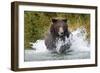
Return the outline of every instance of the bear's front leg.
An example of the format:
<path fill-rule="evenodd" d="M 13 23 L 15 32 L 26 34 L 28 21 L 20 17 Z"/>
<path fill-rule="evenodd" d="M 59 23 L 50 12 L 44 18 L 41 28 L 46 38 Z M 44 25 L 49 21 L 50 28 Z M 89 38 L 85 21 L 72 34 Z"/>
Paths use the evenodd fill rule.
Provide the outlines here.
<path fill-rule="evenodd" d="M 59 50 L 60 53 L 66 53 L 66 50 L 70 50 L 69 49 L 71 45 L 71 43 L 67 43 L 67 44 L 62 45 Z"/>

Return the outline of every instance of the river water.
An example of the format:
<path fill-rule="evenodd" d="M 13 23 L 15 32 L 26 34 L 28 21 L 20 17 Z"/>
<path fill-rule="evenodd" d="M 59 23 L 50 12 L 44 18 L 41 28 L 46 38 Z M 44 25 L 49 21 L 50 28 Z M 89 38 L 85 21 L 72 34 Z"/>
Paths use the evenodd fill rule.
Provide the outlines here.
<path fill-rule="evenodd" d="M 72 37 L 72 42 L 71 40 L 72 45 L 69 50 L 67 50 L 65 54 L 52 53 L 46 49 L 46 47 L 44 43 L 44 40 L 38 40 L 34 43 L 30 43 L 33 44 L 32 47 L 32 48 L 36 48 L 35 49 L 27 50 L 25 50 L 24 55 L 24 61 L 40 61 L 55 60 L 66 60 L 81 59 L 89 59 L 90 57 L 90 45 L 88 40 L 86 40 L 86 33 L 87 35 L 85 28 L 81 27 L 82 28 L 79 28 L 72 32 L 73 36 Z"/>

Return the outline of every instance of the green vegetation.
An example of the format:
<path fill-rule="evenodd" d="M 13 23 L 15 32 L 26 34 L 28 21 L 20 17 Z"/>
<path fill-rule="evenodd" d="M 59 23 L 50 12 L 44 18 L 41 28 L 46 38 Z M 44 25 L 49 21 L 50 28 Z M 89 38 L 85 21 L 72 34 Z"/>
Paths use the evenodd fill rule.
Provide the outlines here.
<path fill-rule="evenodd" d="M 85 27 L 88 34 L 87 35 L 87 39 L 91 38 L 90 37 L 90 15 L 88 14 L 79 14 L 65 13 L 60 13 L 46 12 L 39 12 L 25 11 L 24 14 L 24 47 L 26 48 L 30 48 L 31 45 L 30 42 L 36 42 L 36 40 L 41 39 L 43 39 L 46 34 L 48 33 L 50 25 L 51 25 L 51 19 L 54 17 L 58 17 L 67 18 L 68 20 L 68 24 L 70 32 L 71 31 L 73 31 L 82 26 L 83 26 Z"/>

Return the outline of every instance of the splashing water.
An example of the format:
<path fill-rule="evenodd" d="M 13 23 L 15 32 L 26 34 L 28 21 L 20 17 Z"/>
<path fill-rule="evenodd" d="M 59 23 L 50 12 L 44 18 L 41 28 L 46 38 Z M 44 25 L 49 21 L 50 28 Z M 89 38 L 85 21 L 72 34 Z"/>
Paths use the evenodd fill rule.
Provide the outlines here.
<path fill-rule="evenodd" d="M 88 42 L 86 39 L 86 32 L 85 28 L 81 27 L 82 28 L 78 28 L 76 31 L 72 32 L 72 36 L 70 36 L 71 42 L 72 45 L 71 45 L 70 49 L 74 51 L 89 51 L 90 50 Z M 34 43 L 32 43 L 32 48 L 36 48 L 36 52 L 46 52 L 49 50 L 47 50 L 44 42 L 46 41 L 44 40 L 38 40 Z M 59 38 L 58 41 L 57 45 L 56 43 L 57 48 L 60 48 L 63 43 L 63 45 L 69 42 L 67 41 L 70 39 L 66 38 L 66 42 L 64 44 L 63 41 L 62 42 Z"/>
<path fill-rule="evenodd" d="M 37 60 L 35 61 L 44 60 L 53 60 L 68 59 L 80 59 L 78 58 L 82 59 L 86 58 L 90 58 L 90 45 L 86 39 L 86 35 L 87 35 L 86 31 L 84 27 L 81 27 L 72 32 L 72 36 L 70 36 L 70 41 L 72 45 L 71 45 L 69 50 L 73 51 L 71 52 L 70 52 L 67 54 L 62 56 L 58 55 L 55 56 L 55 54 L 51 54 L 47 49 L 44 42 L 46 41 L 44 40 L 38 40 L 34 43 L 30 43 L 32 44 L 32 48 L 35 48 L 37 50 L 31 50 L 32 53 L 30 55 L 30 51 L 26 50 L 25 53 L 25 61 L 33 61 Z M 66 42 L 64 43 L 60 40 L 59 39 L 57 44 L 55 45 L 58 47 L 55 49 L 60 50 L 58 49 L 57 48 L 61 47 L 61 43 L 62 44 L 68 43 L 68 38 L 66 38 Z M 33 60 L 32 58 L 33 56 Z"/>
<path fill-rule="evenodd" d="M 74 40 L 71 41 L 72 45 L 70 49 L 72 49 L 74 51 L 90 51 L 90 45 L 88 40 L 86 40 L 86 36 L 87 34 L 85 28 L 81 27 L 82 28 L 78 28 L 76 31 L 72 32 L 73 36 L 72 39 Z"/>
<path fill-rule="evenodd" d="M 46 41 L 44 40 L 38 40 L 34 43 L 30 43 L 32 44 L 32 48 L 36 48 L 35 52 L 39 53 L 40 52 L 47 52 L 49 50 L 47 50 L 44 42 Z"/>

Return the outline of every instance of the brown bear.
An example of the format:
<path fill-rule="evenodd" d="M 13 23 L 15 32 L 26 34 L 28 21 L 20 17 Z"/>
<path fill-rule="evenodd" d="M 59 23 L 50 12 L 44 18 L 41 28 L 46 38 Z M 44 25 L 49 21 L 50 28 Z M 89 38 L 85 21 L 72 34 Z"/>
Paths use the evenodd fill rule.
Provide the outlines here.
<path fill-rule="evenodd" d="M 70 33 L 68 29 L 67 19 L 63 18 L 58 19 L 60 18 L 53 18 L 52 20 L 52 24 L 51 25 L 49 34 L 46 36 L 45 40 L 45 44 L 47 49 L 52 52 L 61 53 L 65 53 L 67 49 L 69 49 L 71 44 L 69 40 L 68 39 L 70 37 Z M 68 43 L 64 43 L 67 41 L 65 40 L 68 40 Z"/>

